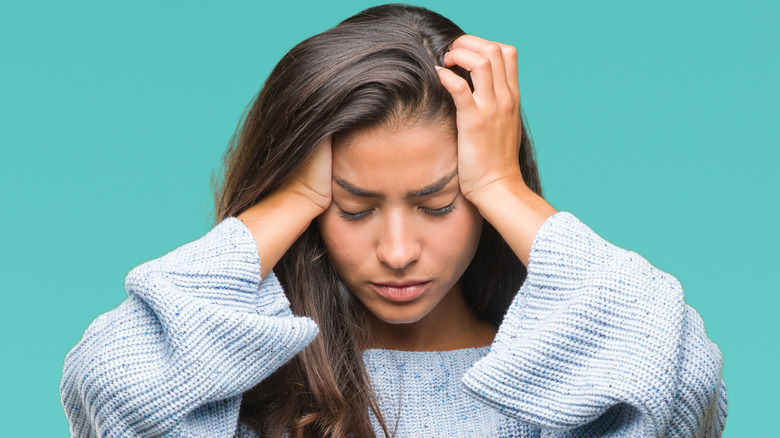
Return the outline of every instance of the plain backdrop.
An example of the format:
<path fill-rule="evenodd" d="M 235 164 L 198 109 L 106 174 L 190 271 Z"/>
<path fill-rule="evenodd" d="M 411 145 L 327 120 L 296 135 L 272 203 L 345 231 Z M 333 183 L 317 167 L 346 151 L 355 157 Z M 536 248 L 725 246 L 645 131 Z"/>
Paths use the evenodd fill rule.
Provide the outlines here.
<path fill-rule="evenodd" d="M 2 198 L 0 264 L 2 349 L 0 398 L 1 436 L 68 436 L 68 425 L 57 393 L 64 357 L 96 316 L 117 306 L 125 297 L 123 279 L 131 268 L 197 238 L 214 226 L 210 182 L 240 116 L 280 57 L 294 45 L 375 2 L 327 2 L 3 1 L 0 5 L 0 191 Z M 687 300 L 703 317 L 708 335 L 723 350 L 730 407 L 725 437 L 770 436 L 780 388 L 775 372 L 778 358 L 778 206 L 780 34 L 778 2 L 767 1 L 509 1 L 417 2 L 445 15 L 470 33 L 518 47 L 521 97 L 535 142 L 546 198 L 558 209 L 572 212 L 607 240 L 641 254 L 653 264 L 680 279 Z"/>

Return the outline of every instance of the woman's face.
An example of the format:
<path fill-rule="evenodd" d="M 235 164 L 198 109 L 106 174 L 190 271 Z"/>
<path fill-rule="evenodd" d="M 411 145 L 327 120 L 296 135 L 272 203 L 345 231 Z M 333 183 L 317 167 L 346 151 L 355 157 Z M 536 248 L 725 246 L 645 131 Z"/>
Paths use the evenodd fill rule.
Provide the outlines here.
<path fill-rule="evenodd" d="M 449 124 L 438 122 L 422 122 L 391 130 L 382 127 L 358 132 L 343 138 L 333 138 L 333 196 L 331 205 L 317 220 L 333 266 L 349 290 L 380 320 L 390 324 L 414 323 L 428 316 L 449 292 L 459 293 L 456 284 L 475 254 L 483 221 L 476 208 L 464 198 L 459 189 L 457 173 L 457 146 L 454 130 Z"/>

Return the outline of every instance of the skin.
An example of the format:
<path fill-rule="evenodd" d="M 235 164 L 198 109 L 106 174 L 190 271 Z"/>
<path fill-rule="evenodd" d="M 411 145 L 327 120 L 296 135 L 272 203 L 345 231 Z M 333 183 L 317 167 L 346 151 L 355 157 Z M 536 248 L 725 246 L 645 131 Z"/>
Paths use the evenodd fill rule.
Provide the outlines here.
<path fill-rule="evenodd" d="M 453 127 L 439 120 L 407 124 L 391 131 L 384 127 L 358 132 L 334 142 L 332 152 L 332 203 L 317 221 L 331 261 L 343 282 L 370 312 L 375 347 L 409 350 L 446 350 L 491 344 L 496 329 L 477 318 L 462 298 L 458 281 L 474 256 L 483 219 L 478 211 L 460 192 L 457 177 L 457 143 Z M 375 285 L 390 281 L 402 282 L 427 281 L 424 295 L 410 301 L 398 302 L 387 299 L 377 292 Z"/>
<path fill-rule="evenodd" d="M 403 168 L 390 161 L 374 163 L 380 168 L 386 165 L 404 173 L 404 178 L 386 179 L 385 171 L 367 170 L 356 156 L 361 155 L 370 162 L 372 154 L 360 154 L 363 144 L 389 142 L 394 134 L 410 140 L 416 126 L 409 126 L 398 132 L 363 132 L 334 147 L 330 138 L 324 140 L 288 186 L 251 207 L 238 216 L 251 231 L 257 243 L 263 278 L 316 217 L 322 215 L 320 229 L 347 230 L 347 226 L 337 226 L 329 220 L 344 195 L 336 178 L 352 178 L 354 184 L 367 184 L 363 188 L 384 192 L 386 199 L 379 215 L 371 218 L 365 235 L 373 246 L 350 240 L 341 243 L 333 232 L 329 245 L 334 266 L 342 268 L 356 294 L 371 311 L 373 325 L 379 332 L 378 343 L 384 348 L 422 350 L 451 349 L 485 345 L 494 335 L 473 315 L 464 314 L 455 294 L 457 283 L 453 279 L 460 265 L 447 272 L 438 264 L 423 257 L 428 253 L 445 257 L 443 246 L 435 237 L 422 238 L 415 228 L 427 229 L 429 220 L 416 216 L 418 204 L 402 201 L 400 194 L 429 184 L 452 169 L 452 148 L 440 147 L 437 151 L 442 157 L 435 168 L 423 172 L 406 170 L 415 160 L 405 162 Z M 438 73 L 442 83 L 452 96 L 457 108 L 456 120 L 457 136 L 456 152 L 458 196 L 463 198 L 462 221 L 451 227 L 461 229 L 476 225 L 475 212 L 492 224 L 524 264 L 528 265 L 532 243 L 540 227 L 556 210 L 524 184 L 518 162 L 520 126 L 520 98 L 517 77 L 517 53 L 514 47 L 465 34 L 453 42 Z M 362 283 L 370 272 L 386 274 L 398 271 L 439 278 L 435 294 L 409 306 L 389 306 L 374 300 Z M 345 272 L 358 258 L 358 254 L 348 254 L 352 247 L 363 257 L 379 260 L 371 269 L 360 267 L 354 278 Z M 430 153 L 435 147 L 423 138 L 415 144 L 408 142 L 400 149 Z M 470 70 L 474 87 L 473 94 L 466 82 L 447 68 L 456 65 Z M 470 237 L 456 243 L 461 252 L 452 259 L 459 263 L 467 258 L 471 242 Z M 465 333 L 467 340 L 457 345 L 441 340 L 454 338 Z M 392 232 L 384 240 L 376 241 L 382 227 Z M 451 237 L 451 228 L 440 228 Z M 370 172 L 380 173 L 375 182 Z M 263 232 L 274 228 L 275 233 Z"/>

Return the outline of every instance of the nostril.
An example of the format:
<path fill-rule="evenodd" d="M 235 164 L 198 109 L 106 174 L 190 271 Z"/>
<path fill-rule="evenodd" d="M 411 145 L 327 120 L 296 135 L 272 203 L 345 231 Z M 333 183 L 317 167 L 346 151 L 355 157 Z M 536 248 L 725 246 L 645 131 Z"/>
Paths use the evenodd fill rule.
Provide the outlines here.
<path fill-rule="evenodd" d="M 389 267 L 396 270 L 404 268 L 418 259 L 420 254 L 419 245 L 410 242 L 403 245 L 396 245 L 390 246 L 386 245 L 378 247 L 377 256 L 380 261 Z"/>

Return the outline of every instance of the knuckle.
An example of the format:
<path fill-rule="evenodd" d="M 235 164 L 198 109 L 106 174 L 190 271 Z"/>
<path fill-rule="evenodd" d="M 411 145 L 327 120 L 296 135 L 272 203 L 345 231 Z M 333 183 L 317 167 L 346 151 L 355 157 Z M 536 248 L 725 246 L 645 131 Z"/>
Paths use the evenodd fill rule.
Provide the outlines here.
<path fill-rule="evenodd" d="M 515 110 L 516 107 L 514 99 L 512 99 L 510 95 L 505 97 L 498 100 L 498 106 L 504 111 L 511 111 Z"/>
<path fill-rule="evenodd" d="M 502 46 L 502 50 L 505 56 L 507 56 L 511 58 L 516 58 L 517 56 L 517 48 L 511 45 L 505 44 Z"/>
<path fill-rule="evenodd" d="M 487 70 L 491 68 L 491 64 L 490 60 L 486 57 L 480 57 L 475 63 L 475 68 L 479 70 Z"/>
<path fill-rule="evenodd" d="M 496 42 L 491 42 L 493 43 L 489 43 L 487 48 L 488 53 L 493 54 L 502 54 L 502 48 L 500 44 Z"/>
<path fill-rule="evenodd" d="M 459 80 L 453 87 L 453 91 L 457 94 L 466 94 L 471 92 L 470 88 L 468 84 L 465 80 Z"/>

